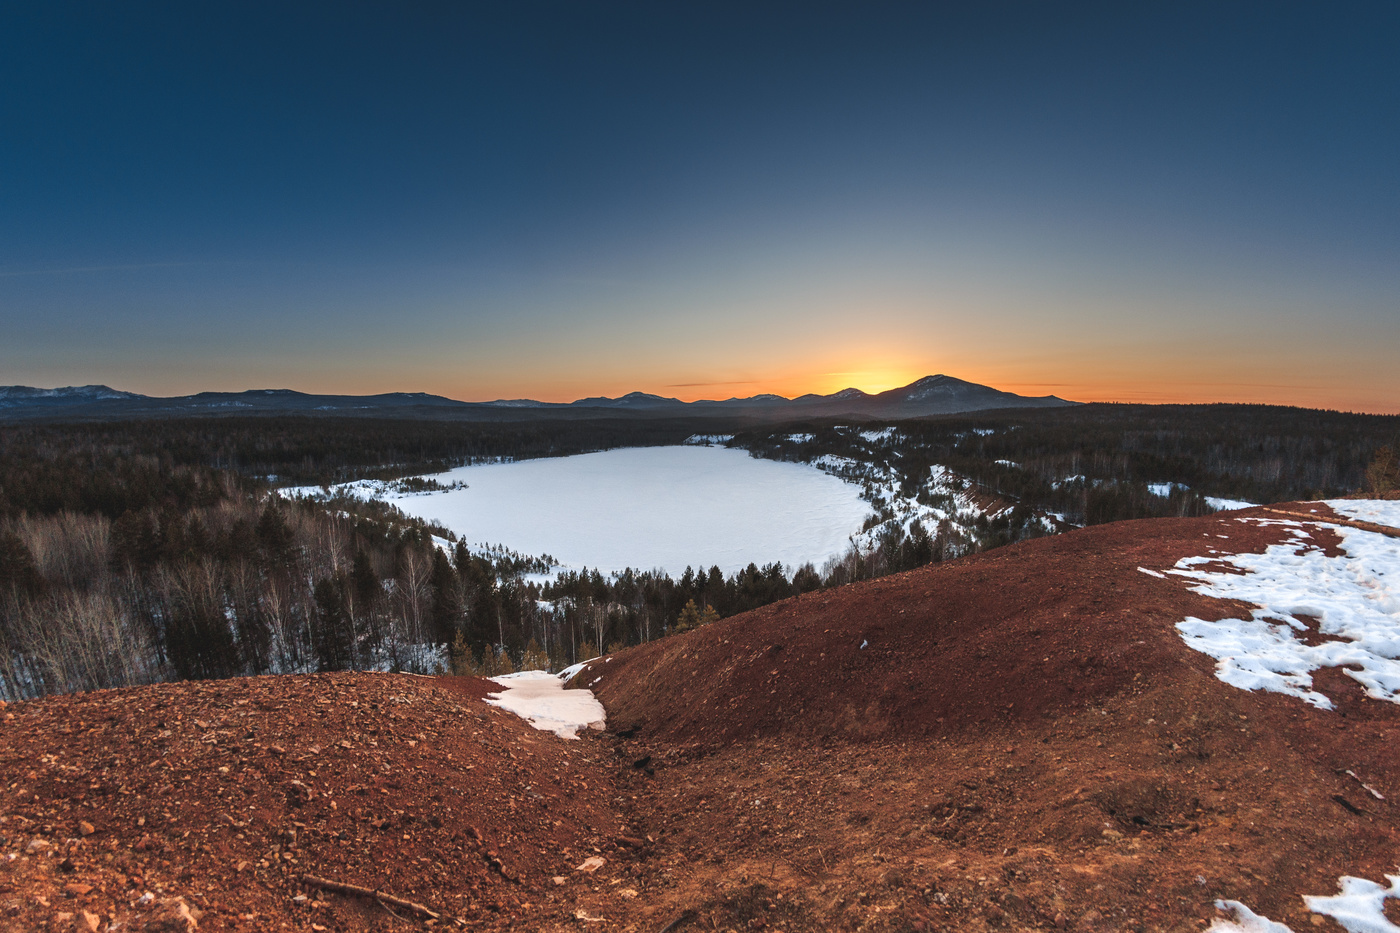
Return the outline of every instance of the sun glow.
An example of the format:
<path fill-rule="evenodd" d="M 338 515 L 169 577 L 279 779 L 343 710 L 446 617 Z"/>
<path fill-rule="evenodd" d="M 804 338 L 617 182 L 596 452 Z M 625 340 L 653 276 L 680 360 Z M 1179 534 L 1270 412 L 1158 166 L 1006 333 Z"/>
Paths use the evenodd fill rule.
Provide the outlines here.
<path fill-rule="evenodd" d="M 929 373 L 908 374 L 905 370 L 878 369 L 822 373 L 818 380 L 822 386 L 816 391 L 822 394 L 830 394 L 848 388 L 856 388 L 869 394 L 875 394 L 904 386 Z"/>

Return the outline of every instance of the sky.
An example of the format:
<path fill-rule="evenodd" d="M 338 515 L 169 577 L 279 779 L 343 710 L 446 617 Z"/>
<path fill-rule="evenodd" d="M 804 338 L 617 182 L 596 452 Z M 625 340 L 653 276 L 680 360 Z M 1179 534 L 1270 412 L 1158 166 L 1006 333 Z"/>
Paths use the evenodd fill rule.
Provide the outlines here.
<path fill-rule="evenodd" d="M 72 3 L 0 4 L 0 384 L 100 384 L 155 395 L 271 387 L 330 393 L 425 391 L 465 400 L 526 397 L 555 401 L 638 390 L 686 399 L 889 388 L 938 372 L 1020 393 L 1089 401 L 1262 402 L 1376 412 L 1400 412 L 1400 7 L 1393 3 L 591 3 L 514 0 L 509 3 Z"/>

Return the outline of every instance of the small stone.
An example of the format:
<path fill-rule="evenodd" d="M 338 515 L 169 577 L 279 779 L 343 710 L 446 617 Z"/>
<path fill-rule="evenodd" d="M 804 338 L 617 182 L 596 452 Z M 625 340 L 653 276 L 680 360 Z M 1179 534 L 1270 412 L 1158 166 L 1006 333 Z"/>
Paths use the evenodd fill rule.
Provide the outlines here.
<path fill-rule="evenodd" d="M 552 877 L 552 883 L 558 886 L 563 886 L 567 881 L 567 877 L 557 875 Z"/>
<path fill-rule="evenodd" d="M 605 863 L 605 859 L 599 856 L 592 856 L 587 859 L 575 869 L 577 871 L 591 873 L 602 867 Z"/>
<path fill-rule="evenodd" d="M 158 905 L 147 920 L 145 926 L 146 933 L 193 933 L 198 927 L 197 921 L 182 898 L 173 898 L 160 901 Z"/>
<path fill-rule="evenodd" d="M 84 821 L 79 821 L 77 825 L 79 833 L 84 837 L 89 836 L 95 833 L 95 827 L 90 822 Z"/>
<path fill-rule="evenodd" d="M 86 895 L 92 890 L 92 886 L 84 883 L 72 883 L 65 885 L 64 890 L 71 896 L 77 897 Z"/>
<path fill-rule="evenodd" d="M 80 929 L 84 929 L 91 933 L 97 933 L 101 926 L 101 921 L 99 916 L 89 911 L 84 910 L 80 914 Z"/>

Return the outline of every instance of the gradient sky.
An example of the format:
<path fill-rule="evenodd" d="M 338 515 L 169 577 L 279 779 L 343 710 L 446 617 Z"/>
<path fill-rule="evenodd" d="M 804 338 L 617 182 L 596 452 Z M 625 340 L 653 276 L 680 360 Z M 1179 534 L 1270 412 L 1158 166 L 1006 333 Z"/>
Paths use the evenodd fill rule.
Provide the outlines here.
<path fill-rule="evenodd" d="M 511 396 L 559 400 L 638 389 L 683 398 L 889 388 L 937 371 L 1027 394 L 1124 401 L 1253 401 L 1400 412 L 1400 5 L 1393 3 L 820 4 L 702 3 L 185 3 L 9 3 L 0 8 L 0 382 L 50 386 L 96 382 L 155 395 L 279 386 L 321 392 L 427 391 L 473 401 Z"/>

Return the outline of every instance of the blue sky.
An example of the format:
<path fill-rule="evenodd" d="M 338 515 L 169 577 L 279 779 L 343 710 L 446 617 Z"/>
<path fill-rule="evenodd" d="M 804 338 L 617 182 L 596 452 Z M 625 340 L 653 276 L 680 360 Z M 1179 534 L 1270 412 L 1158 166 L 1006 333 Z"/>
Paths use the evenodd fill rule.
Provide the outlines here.
<path fill-rule="evenodd" d="M 156 394 L 275 386 L 327 392 L 430 391 L 466 399 L 526 396 L 559 399 L 640 389 L 686 398 L 887 387 L 938 371 L 1031 394 L 1144 401 L 1263 401 L 1377 411 L 1400 411 L 1400 54 L 1400 9 L 1392 4 L 471 4 L 51 4 L 0 10 L 0 384 L 100 383 Z"/>

